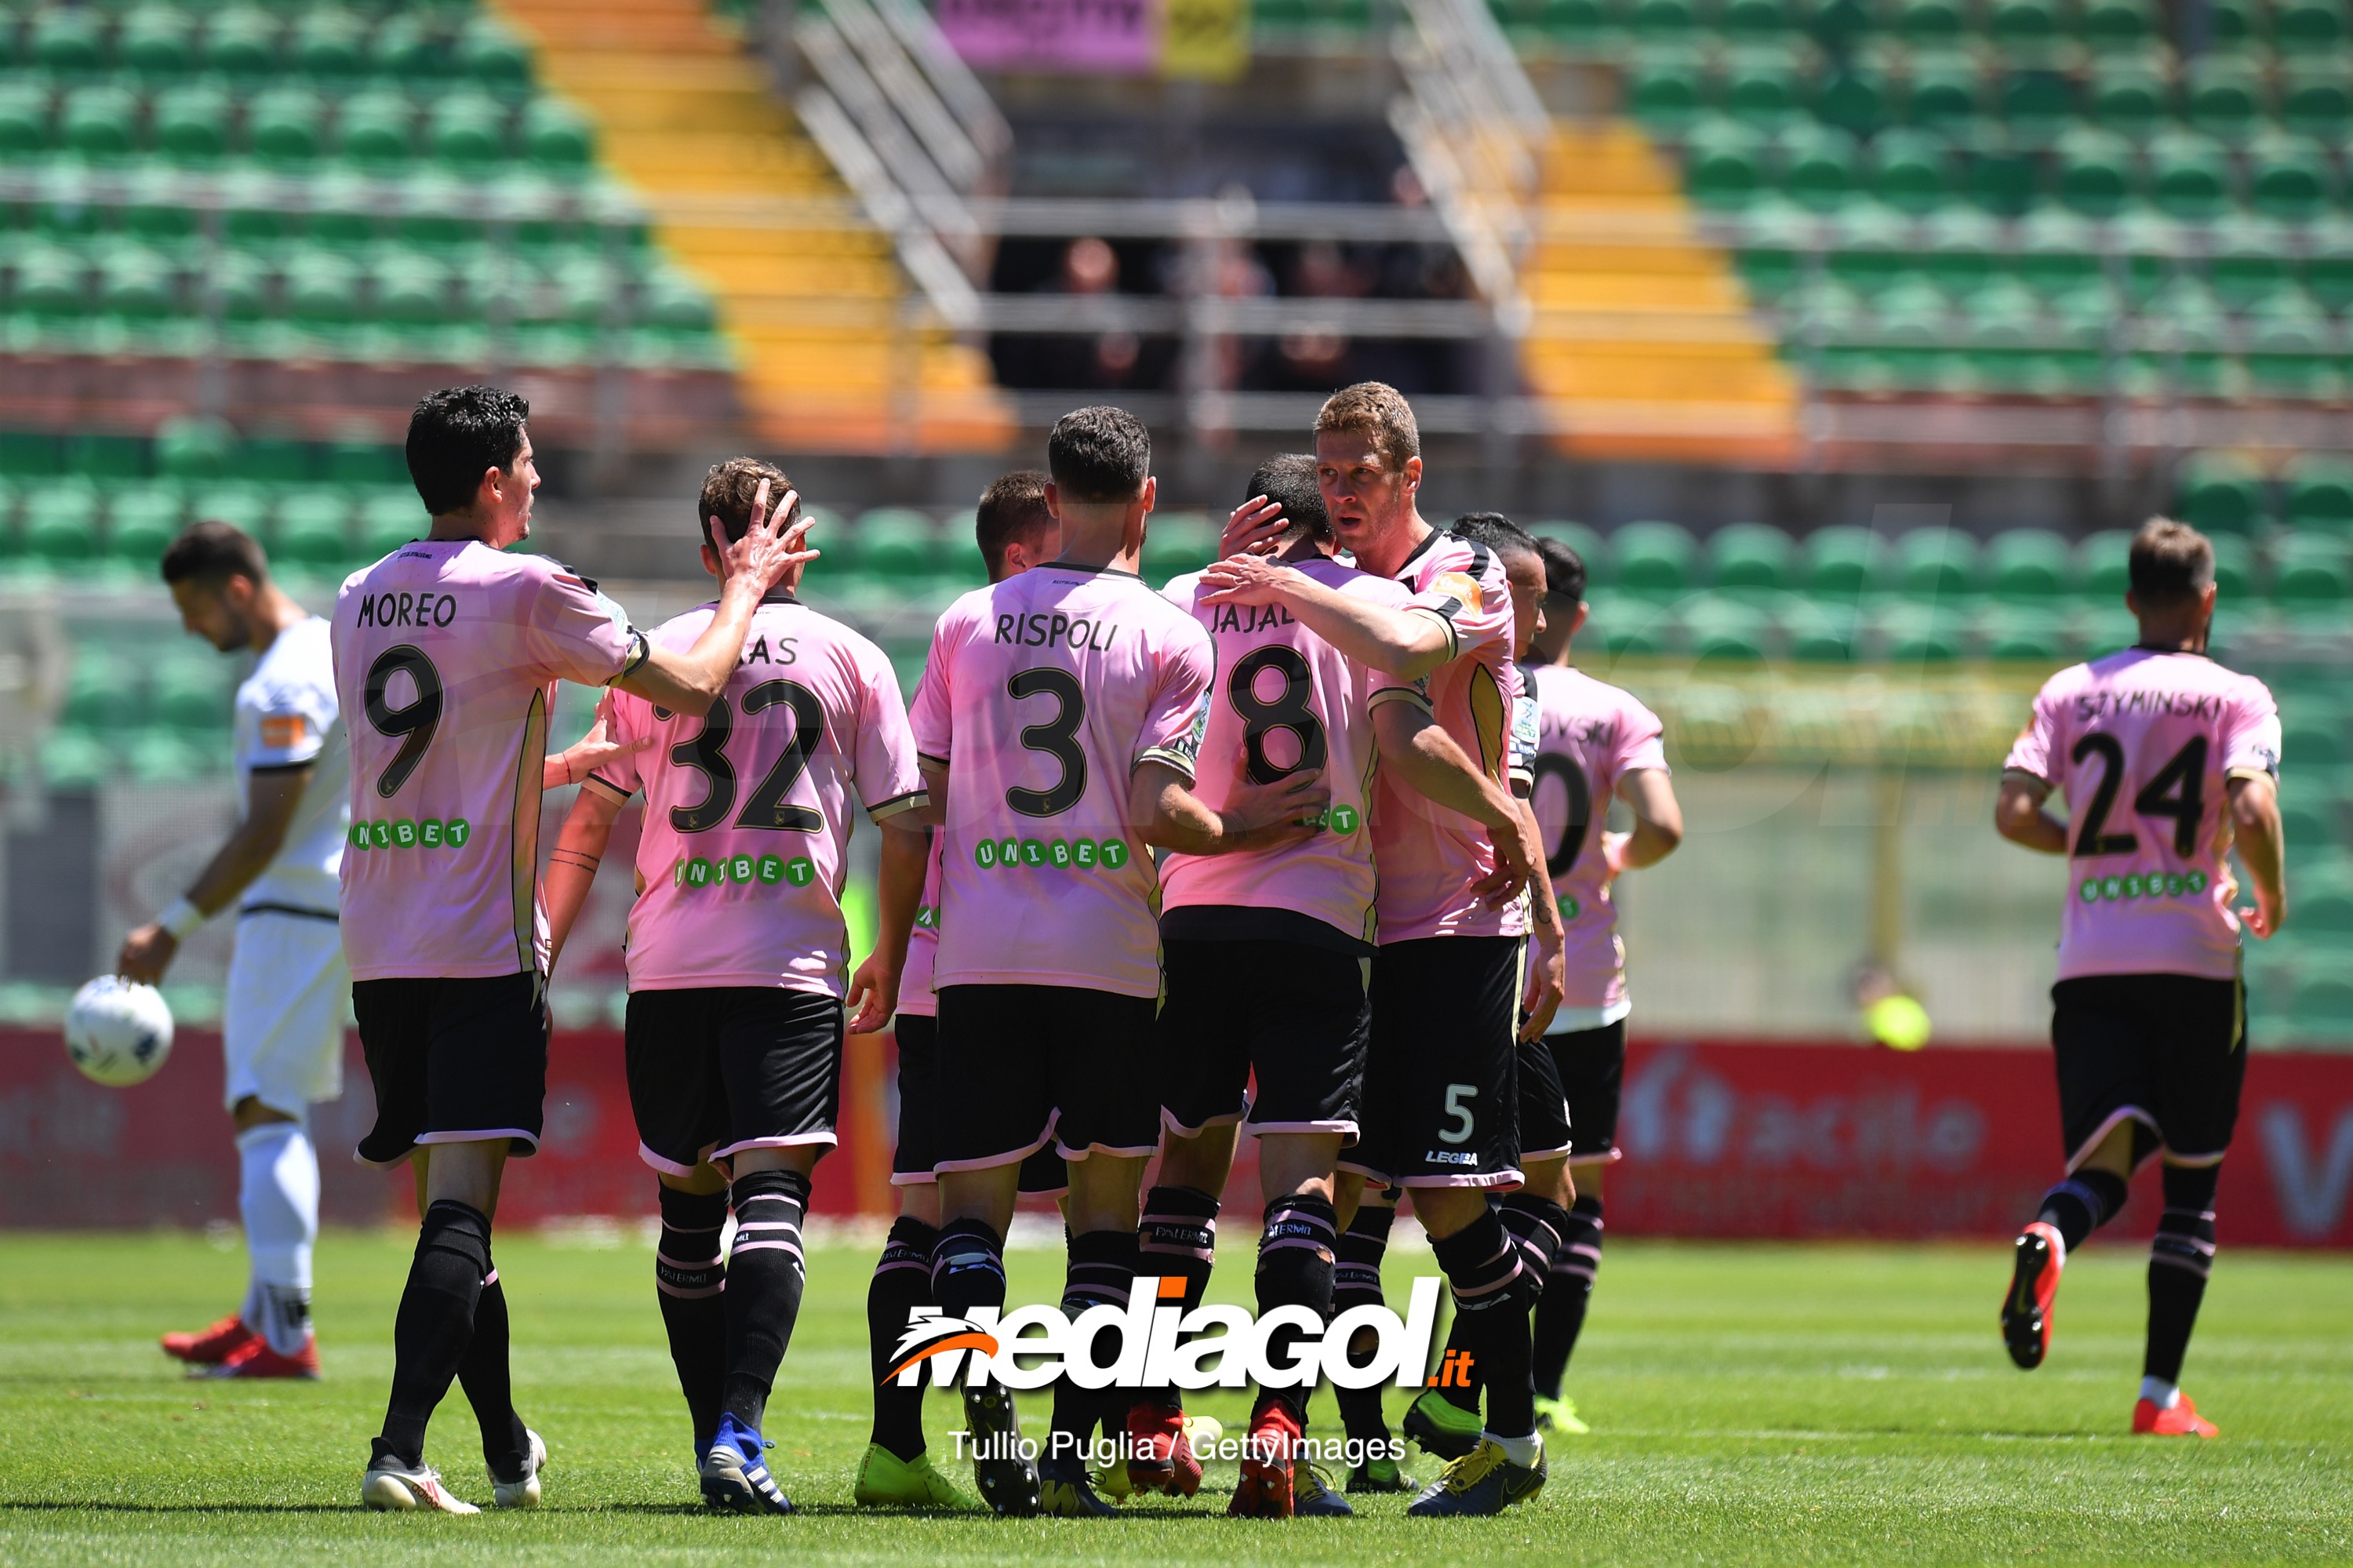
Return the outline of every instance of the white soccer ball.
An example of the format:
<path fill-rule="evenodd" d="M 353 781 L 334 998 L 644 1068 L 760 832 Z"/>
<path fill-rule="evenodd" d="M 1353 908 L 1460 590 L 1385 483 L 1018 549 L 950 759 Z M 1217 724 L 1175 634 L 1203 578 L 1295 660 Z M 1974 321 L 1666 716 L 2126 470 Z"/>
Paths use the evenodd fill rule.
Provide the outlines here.
<path fill-rule="evenodd" d="M 156 988 L 108 974 L 89 981 L 76 993 L 67 1015 L 65 1032 L 67 1050 L 76 1067 L 100 1085 L 120 1087 L 135 1086 L 153 1076 L 167 1061 L 174 1038 L 174 1021 L 168 1005 Z"/>

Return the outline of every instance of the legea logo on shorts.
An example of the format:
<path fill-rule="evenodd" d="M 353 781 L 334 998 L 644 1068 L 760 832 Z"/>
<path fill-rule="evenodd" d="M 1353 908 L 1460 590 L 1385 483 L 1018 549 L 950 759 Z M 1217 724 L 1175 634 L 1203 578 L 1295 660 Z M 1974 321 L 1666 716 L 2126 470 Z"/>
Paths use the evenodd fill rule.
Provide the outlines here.
<path fill-rule="evenodd" d="M 928 1368 L 934 1386 L 1000 1384 L 1012 1390 L 1038 1390 L 1067 1375 L 1081 1389 L 1174 1387 L 1185 1390 L 1311 1387 L 1322 1381 L 1354 1390 L 1382 1384 L 1418 1388 L 1436 1382 L 1427 1374 L 1440 1284 L 1435 1277 L 1415 1278 L 1403 1317 L 1383 1305 L 1355 1306 L 1325 1323 L 1303 1305 L 1279 1308 L 1260 1319 L 1240 1306 L 1209 1303 L 1184 1312 L 1181 1278 L 1137 1277 L 1127 1306 L 1097 1305 L 1071 1319 L 1059 1305 L 1029 1305 L 1006 1312 L 983 1307 L 967 1317 L 942 1315 L 935 1307 L 914 1307 L 883 1382 L 919 1387 Z M 1361 1361 L 1350 1356 L 1350 1343 L 1363 1330 L 1372 1333 L 1376 1348 Z"/>

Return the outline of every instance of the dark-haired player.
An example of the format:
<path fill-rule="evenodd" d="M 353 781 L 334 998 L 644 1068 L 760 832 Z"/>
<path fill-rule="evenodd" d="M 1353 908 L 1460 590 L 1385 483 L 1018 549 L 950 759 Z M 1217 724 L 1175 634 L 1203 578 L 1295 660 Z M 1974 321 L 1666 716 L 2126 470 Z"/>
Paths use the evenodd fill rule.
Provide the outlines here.
<path fill-rule="evenodd" d="M 160 567 L 186 630 L 224 652 L 252 649 L 258 661 L 235 694 L 235 747 L 245 801 L 238 823 L 184 896 L 125 938 L 117 965 L 126 979 L 158 983 L 185 937 L 233 903 L 239 906 L 222 1023 L 227 1102 L 235 1129 L 240 1172 L 238 1202 L 250 1262 L 248 1287 L 241 1308 L 200 1332 L 164 1335 L 164 1351 L 216 1377 L 317 1377 L 321 1367 L 309 1312 L 319 1192 L 318 1160 L 305 1124 L 310 1105 L 335 1099 L 342 1090 L 343 1012 L 350 986 L 337 923 L 338 870 L 350 808 L 327 620 L 310 614 L 273 583 L 259 544 L 230 524 L 208 521 L 190 524 L 164 552 Z"/>
<path fill-rule="evenodd" d="M 940 932 L 935 970 L 943 1103 L 955 1107 L 938 1147 L 943 1225 L 934 1255 L 934 1293 L 943 1313 L 962 1316 L 1005 1301 L 1002 1248 L 1022 1161 L 1050 1141 L 1070 1162 L 1068 1312 L 1124 1301 L 1136 1267 L 1139 1179 L 1157 1142 L 1159 1110 L 1154 1027 L 1160 982 L 1152 846 L 1203 853 L 1275 845 L 1309 837 L 1324 803 L 1315 773 L 1237 789 L 1227 811 L 1211 811 L 1188 789 L 1212 659 L 1208 633 L 1134 575 L 1155 488 L 1145 428 L 1124 410 L 1094 407 L 1064 416 L 1049 439 L 1049 505 L 1063 526 L 1059 559 L 958 599 L 940 620 L 913 714 L 914 733 L 934 798 L 946 802 Z M 963 1391 L 981 1495 L 1001 1513 L 1104 1514 L 1078 1445 L 1102 1421 L 1105 1402 L 1066 1378 L 1058 1386 L 1043 1472 L 1023 1453 L 1010 1393 L 997 1383 Z"/>
<path fill-rule="evenodd" d="M 860 1506 L 972 1509 L 980 1505 L 929 1461 L 922 1424 L 923 1385 L 906 1387 L 886 1378 L 914 1308 L 932 1304 L 931 1259 L 941 1223 L 937 1179 L 933 1168 L 942 1119 L 953 1113 L 941 1100 L 934 971 L 938 938 L 943 832 L 934 828 L 919 835 L 892 833 L 884 838 L 880 878 L 878 952 L 904 946 L 896 1027 L 899 1125 L 892 1179 L 901 1205 L 869 1287 L 870 1358 L 875 1381 L 873 1428 L 854 1482 L 854 1499 Z M 1060 525 L 1045 503 L 1046 474 L 1026 469 L 1001 475 L 985 491 L 975 514 L 975 533 L 991 584 L 1050 561 L 1060 550 Z M 1018 1186 L 1022 1194 L 1063 1194 L 1069 1184 L 1062 1160 L 1049 1147 L 1025 1160 Z"/>
<path fill-rule="evenodd" d="M 2178 1383 L 2215 1249 L 2214 1199 L 2246 1069 L 2240 932 L 2269 938 L 2285 919 L 2282 832 L 2275 791 L 2282 735 L 2274 700 L 2259 680 L 2226 670 L 2205 655 L 2217 598 L 2211 542 L 2189 526 L 2160 517 L 2142 527 L 2130 545 L 2128 605 L 2139 624 L 2137 646 L 2062 672 L 2047 682 L 2006 762 L 1994 825 L 2010 842 L 2070 859 L 2052 1022 L 2067 1171 L 2017 1241 L 2014 1277 L 2000 1314 L 2012 1361 L 2031 1371 L 2047 1355 L 2052 1302 L 2068 1254 L 2124 1204 L 2131 1174 L 2154 1155 L 2163 1159 L 2164 1209 L 2151 1247 L 2144 1377 L 2131 1423 L 2136 1434 L 2216 1436 Z M 2254 906 L 2233 911 L 2235 885 L 2226 857 L 2234 848 L 2253 886 Z M 2054 789 L 2068 801 L 2063 822 L 2044 808 Z"/>
<path fill-rule="evenodd" d="M 866 637 L 798 602 L 788 581 L 761 600 L 727 688 L 699 719 L 621 690 L 605 699 L 607 734 L 625 752 L 589 773 L 551 858 L 547 896 L 557 948 L 585 900 L 619 810 L 635 792 L 646 795 L 628 946 L 627 1068 L 643 1159 L 657 1171 L 664 1234 L 656 1276 L 673 1354 L 694 1426 L 701 1490 L 712 1507 L 786 1514 L 793 1507 L 765 1464 L 763 1427 L 772 1386 L 796 1326 L 806 1278 L 801 1231 L 817 1161 L 836 1143 L 849 937 L 840 900 L 854 812 L 861 810 L 888 834 L 920 840 L 911 822 L 926 803 L 896 677 L 885 653 Z M 741 457 L 712 467 L 699 496 L 699 516 L 730 539 L 741 539 L 772 496 L 794 493 L 782 470 Z M 848 1030 L 871 1033 L 890 1018 L 901 958 L 886 949 L 871 956 L 848 990 L 860 1010 Z M 656 649 L 691 648 L 720 609 L 712 603 L 681 615 L 648 635 Z M 723 1266 L 717 1244 L 731 1204 L 738 1224 Z M 716 577 L 723 564 L 706 535 L 701 564 Z"/>
<path fill-rule="evenodd" d="M 1565 930 L 1564 998 L 1545 1033 L 1524 1032 L 1521 1059 L 1525 1189 L 1507 1199 L 1505 1218 L 1546 1277 L 1535 1311 L 1534 1358 L 1539 1431 L 1586 1432 L 1559 1384 L 1588 1303 L 1601 1254 L 1603 1169 L 1612 1158 L 1625 1053 L 1625 1020 L 1630 1011 L 1609 888 L 1618 874 L 1661 860 L 1680 843 L 1683 823 L 1663 757 L 1662 722 L 1631 695 L 1569 667 L 1570 641 L 1586 618 L 1584 563 L 1565 543 L 1534 538 L 1494 514 L 1458 518 L 1452 530 L 1504 553 L 1514 599 L 1524 695 L 1521 707 L 1527 782 L 1546 850 L 1550 892 Z M 1476 1408 L 1476 1368 L 1470 1384 L 1426 1393 L 1408 1417 L 1407 1431 L 1431 1447 L 1461 1436 Z M 1634 821 L 1627 834 L 1605 831 L 1611 800 L 1625 800 Z"/>
<path fill-rule="evenodd" d="M 350 736 L 352 827 L 342 865 L 343 927 L 356 1018 L 378 1107 L 359 1155 L 381 1166 L 415 1159 L 422 1215 L 417 1249 L 396 1316 L 391 1397 L 361 1489 L 367 1508 L 472 1512 L 423 1460 L 427 1421 L 460 1368 L 481 1425 L 496 1503 L 535 1504 L 545 1448 L 512 1413 L 507 1366 L 506 1305 L 491 1263 L 491 1222 L 505 1160 L 535 1150 L 541 1132 L 547 1046 L 546 931 L 537 897 L 537 838 L 554 683 L 615 685 L 683 714 L 704 714 L 726 686 L 762 597 L 801 556 L 778 533 L 793 497 L 720 551 L 725 577 L 718 612 L 690 648 L 655 649 L 595 587 L 554 560 L 506 550 L 527 536 L 537 477 L 521 397 L 478 386 L 432 393 L 417 406 L 406 439 L 407 465 L 431 523 L 429 532 L 345 580 L 332 622 L 338 698 Z"/>
<path fill-rule="evenodd" d="M 1362 1141 L 1343 1159 L 1350 1172 L 1408 1188 L 1467 1324 L 1463 1336 L 1488 1378 L 1489 1421 L 1477 1444 L 1409 1505 L 1415 1515 L 1493 1514 L 1535 1495 L 1547 1474 L 1534 1416 L 1529 1315 L 1535 1288 L 1493 1195 L 1520 1184 L 1515 1034 L 1523 997 L 1524 939 L 1533 917 L 1523 891 L 1539 861 L 1533 819 L 1506 789 L 1518 679 L 1512 659 L 1513 608 L 1502 559 L 1493 550 L 1431 527 L 1415 506 L 1422 473 L 1417 423 L 1403 396 L 1386 385 L 1364 382 L 1333 395 L 1315 422 L 1319 483 L 1335 535 L 1363 570 L 1398 578 L 1417 596 L 1403 611 L 1349 599 L 1281 564 L 1245 555 L 1215 563 L 1203 576 L 1217 601 L 1279 606 L 1360 662 L 1419 684 L 1374 694 L 1382 765 L 1374 810 L 1379 943 L 1371 985 L 1372 1019 Z M 1443 749 L 1470 762 L 1465 784 L 1423 790 L 1409 759 Z M 1535 1007 L 1546 1014 L 1558 997 L 1556 976 Z M 1532 915 L 1540 928 L 1557 918 L 1543 906 Z"/>

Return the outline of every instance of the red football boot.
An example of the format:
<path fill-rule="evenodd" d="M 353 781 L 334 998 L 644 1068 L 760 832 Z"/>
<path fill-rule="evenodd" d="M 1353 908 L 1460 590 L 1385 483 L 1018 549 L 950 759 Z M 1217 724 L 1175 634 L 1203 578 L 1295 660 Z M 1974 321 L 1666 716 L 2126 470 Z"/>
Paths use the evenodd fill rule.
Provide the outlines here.
<path fill-rule="evenodd" d="M 2219 1429 L 2199 1415 L 2189 1396 L 2183 1392 L 2171 1408 L 2161 1408 L 2153 1401 L 2145 1397 L 2137 1401 L 2133 1416 L 2132 1430 L 2136 1435 L 2186 1436 L 2211 1438 L 2219 1436 Z"/>
<path fill-rule="evenodd" d="M 298 1354 L 289 1357 L 275 1351 L 263 1338 L 256 1336 L 218 1363 L 194 1375 L 219 1378 L 294 1378 L 316 1380 L 321 1376 L 321 1365 L 315 1338 L 307 1340 Z"/>
<path fill-rule="evenodd" d="M 1137 1492 L 1161 1491 L 1172 1496 L 1192 1497 L 1198 1491 L 1203 1469 L 1191 1446 L 1182 1408 L 1141 1400 L 1129 1409 L 1127 1423 L 1130 1453 L 1125 1465 L 1130 1486 Z"/>
<path fill-rule="evenodd" d="M 1240 1464 L 1240 1478 L 1229 1506 L 1228 1514 L 1238 1517 L 1288 1518 L 1294 1514 L 1293 1463 L 1302 1434 L 1300 1425 L 1282 1404 L 1271 1401 L 1254 1414 Z"/>
<path fill-rule="evenodd" d="M 2003 1302 L 2000 1318 L 2004 1339 L 2010 1358 L 2021 1370 L 2034 1370 L 2042 1362 L 2049 1347 L 2051 1313 L 2064 1262 L 2065 1245 L 2055 1226 L 2039 1220 L 2026 1225 L 2015 1243 L 2016 1260 L 2013 1280 Z"/>
<path fill-rule="evenodd" d="M 161 1347 L 167 1355 L 197 1366 L 217 1365 L 248 1342 L 259 1342 L 259 1337 L 245 1324 L 239 1315 L 234 1312 L 196 1333 L 168 1333 L 161 1336 Z"/>

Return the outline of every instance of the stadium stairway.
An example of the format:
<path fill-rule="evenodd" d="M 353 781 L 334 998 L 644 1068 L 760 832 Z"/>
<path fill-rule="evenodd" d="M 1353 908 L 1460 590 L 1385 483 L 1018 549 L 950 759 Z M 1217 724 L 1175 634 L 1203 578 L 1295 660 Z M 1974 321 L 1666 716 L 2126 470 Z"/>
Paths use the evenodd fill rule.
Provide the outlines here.
<path fill-rule="evenodd" d="M 1776 357 L 1774 334 L 1752 315 L 1746 287 L 1725 253 L 1700 238 L 1677 171 L 1630 121 L 1556 123 L 1545 164 L 1536 215 L 1540 238 L 1523 272 L 1523 287 L 1545 330 L 1526 340 L 1522 362 L 1533 392 L 1551 404 L 1567 450 L 1584 455 L 1786 466 L 1798 447 L 1798 390 L 1788 367 Z"/>
<path fill-rule="evenodd" d="M 722 329 L 735 348 L 745 412 L 759 435 L 803 452 L 997 449 L 1010 435 L 1011 411 L 997 394 L 985 355 L 939 332 L 900 325 L 911 291 L 885 237 L 860 219 L 839 228 L 807 227 L 789 213 L 795 198 L 844 199 L 847 193 L 733 28 L 698 0 L 498 0 L 498 7 L 539 45 L 542 74 L 599 122 L 605 159 L 654 210 L 659 241 L 715 294 Z"/>

